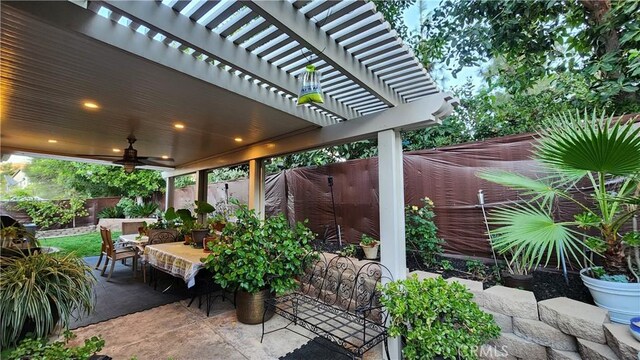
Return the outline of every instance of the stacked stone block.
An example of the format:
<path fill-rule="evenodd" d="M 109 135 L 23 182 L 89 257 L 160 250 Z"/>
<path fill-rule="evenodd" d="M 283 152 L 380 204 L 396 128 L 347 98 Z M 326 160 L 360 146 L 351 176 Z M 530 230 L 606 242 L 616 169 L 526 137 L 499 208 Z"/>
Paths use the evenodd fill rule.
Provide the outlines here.
<path fill-rule="evenodd" d="M 569 360 L 640 360 L 640 343 L 633 338 L 629 332 L 628 326 L 610 323 L 607 311 L 598 307 L 563 297 L 537 302 L 533 293 L 529 291 L 497 286 L 482 291 L 482 283 L 463 279 L 451 278 L 447 281 L 458 281 L 469 289 L 474 295 L 474 299 L 482 310 L 492 315 L 497 324 L 502 330 L 501 335 L 482 347 L 478 352 L 480 359 Z M 432 278 L 440 275 L 419 271 L 413 271 L 421 278 Z"/>

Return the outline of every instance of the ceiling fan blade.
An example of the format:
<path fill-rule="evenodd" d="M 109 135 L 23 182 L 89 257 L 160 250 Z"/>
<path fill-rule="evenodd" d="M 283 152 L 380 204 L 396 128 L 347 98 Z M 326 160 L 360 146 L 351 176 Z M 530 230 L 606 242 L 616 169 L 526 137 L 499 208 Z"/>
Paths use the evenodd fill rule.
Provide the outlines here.
<path fill-rule="evenodd" d="M 149 156 L 138 156 L 138 159 L 143 159 L 141 160 L 148 159 L 153 161 L 172 162 L 175 160 L 172 158 L 155 157 Z"/>
<path fill-rule="evenodd" d="M 138 158 L 139 162 L 145 165 L 152 166 L 164 167 L 169 168 L 173 166 L 169 165 L 166 164 L 153 161 L 144 159 L 142 158 Z"/>

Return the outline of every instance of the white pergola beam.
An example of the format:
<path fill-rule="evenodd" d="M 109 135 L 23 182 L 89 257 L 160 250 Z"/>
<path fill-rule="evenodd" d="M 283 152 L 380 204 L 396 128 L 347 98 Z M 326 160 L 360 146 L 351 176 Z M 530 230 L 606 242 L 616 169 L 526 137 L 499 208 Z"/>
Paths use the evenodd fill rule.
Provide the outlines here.
<path fill-rule="evenodd" d="M 132 19 L 143 24 L 151 29 L 167 34 L 171 34 L 174 39 L 202 53 L 255 78 L 293 94 L 297 95 L 299 88 L 299 83 L 294 77 L 281 70 L 254 54 L 200 25 L 159 2 L 151 1 L 110 1 L 103 2 L 109 8 L 125 14 Z M 357 112 L 338 102 L 329 96 L 325 96 L 325 103 L 317 106 L 346 119 L 357 117 Z"/>
<path fill-rule="evenodd" d="M 63 29 L 73 31 L 115 47 L 160 65 L 167 67 L 249 99 L 260 102 L 271 107 L 314 124 L 327 125 L 329 118 L 303 106 L 296 106 L 293 101 L 243 78 L 184 53 L 132 30 L 70 3 L 50 2 L 12 2 L 11 6 Z"/>
<path fill-rule="evenodd" d="M 318 28 L 289 2 L 285 0 L 275 1 L 243 1 L 244 4 L 306 48 L 310 50 L 318 57 L 334 68 L 390 106 L 397 106 L 403 102 L 400 96 L 351 55 L 340 45 L 326 34 L 326 32 Z"/>
<path fill-rule="evenodd" d="M 172 171 L 163 172 L 163 176 L 176 176 L 196 171 L 202 169 L 210 169 L 245 163 L 253 159 L 273 157 L 307 150 L 359 141 L 377 136 L 378 132 L 389 130 L 411 130 L 437 124 L 444 117 L 451 113 L 458 100 L 445 93 L 437 93 L 400 106 L 352 120 L 329 126 L 313 129 L 255 144 L 228 153 L 220 154 L 185 165 Z"/>

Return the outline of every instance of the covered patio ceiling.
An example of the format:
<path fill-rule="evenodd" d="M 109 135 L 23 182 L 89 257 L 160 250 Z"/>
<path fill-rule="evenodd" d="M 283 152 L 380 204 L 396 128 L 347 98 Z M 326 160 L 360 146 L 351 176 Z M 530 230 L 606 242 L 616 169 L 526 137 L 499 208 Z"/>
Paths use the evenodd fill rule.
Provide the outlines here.
<path fill-rule="evenodd" d="M 105 160 L 99 155 L 118 155 L 111 150 L 126 148 L 126 137 L 132 133 L 137 137 L 136 147 L 140 156 L 168 156 L 173 158 L 168 175 L 234 164 L 255 158 L 272 156 L 372 137 L 379 131 L 429 126 L 449 112 L 454 99 L 438 90 L 428 74 L 371 3 L 363 1 L 184 1 L 125 1 L 53 2 L 4 2 L 1 11 L 1 149 L 2 154 L 45 154 L 73 158 L 79 154 L 90 155 L 84 159 Z M 295 106 L 300 77 L 308 63 L 313 63 L 322 74 L 325 103 L 311 106 Z M 99 109 L 87 109 L 82 104 L 88 101 L 98 103 Z M 175 129 L 175 123 L 184 124 L 185 129 Z"/>

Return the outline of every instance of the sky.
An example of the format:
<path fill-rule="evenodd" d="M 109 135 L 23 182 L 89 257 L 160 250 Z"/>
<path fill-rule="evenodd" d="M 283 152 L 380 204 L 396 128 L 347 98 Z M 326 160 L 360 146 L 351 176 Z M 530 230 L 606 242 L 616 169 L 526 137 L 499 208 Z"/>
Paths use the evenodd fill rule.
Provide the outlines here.
<path fill-rule="evenodd" d="M 450 71 L 444 70 L 445 79 L 443 83 L 438 82 L 438 85 L 444 89 L 442 90 L 449 90 L 455 86 L 460 86 L 467 82 L 467 78 L 471 78 L 473 83 L 477 87 L 481 84 L 482 80 L 479 74 L 481 67 L 470 67 L 462 69 L 458 74 L 456 78 L 454 78 Z M 418 28 L 420 23 L 419 0 L 405 11 L 404 18 L 405 23 L 409 27 L 410 31 L 416 31 Z M 426 7 L 426 11 L 430 11 L 437 7 L 440 1 L 441 0 L 422 0 Z M 432 74 L 433 77 L 439 77 L 441 74 Z"/>

